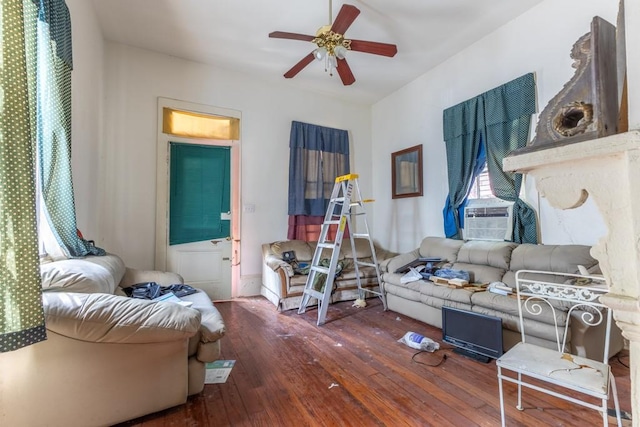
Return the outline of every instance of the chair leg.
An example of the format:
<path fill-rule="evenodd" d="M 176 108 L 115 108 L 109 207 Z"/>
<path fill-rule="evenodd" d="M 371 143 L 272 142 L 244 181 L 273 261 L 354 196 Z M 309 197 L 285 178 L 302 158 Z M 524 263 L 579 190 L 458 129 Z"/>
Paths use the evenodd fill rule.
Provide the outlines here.
<path fill-rule="evenodd" d="M 615 379 L 615 378 L 610 372 L 610 392 L 613 396 L 614 404 L 616 412 L 616 416 L 617 422 L 618 427 L 622 427 L 620 407 L 619 406 L 619 402 L 617 393 L 617 389 Z"/>
<path fill-rule="evenodd" d="M 519 373 L 517 374 L 518 378 L 518 402 L 516 408 L 521 411 L 524 409 L 522 405 L 522 378 L 521 373 Z"/>
<path fill-rule="evenodd" d="M 499 386 L 500 406 L 501 422 L 501 426 L 504 427 L 506 426 L 505 412 L 504 407 L 503 386 L 501 372 L 501 368 L 502 367 L 498 366 L 498 378 Z"/>
<path fill-rule="evenodd" d="M 607 427 L 608 425 L 608 410 L 607 405 L 608 407 L 608 401 L 607 399 L 603 399 L 602 402 L 602 408 L 601 410 L 603 422 L 603 427 Z"/>

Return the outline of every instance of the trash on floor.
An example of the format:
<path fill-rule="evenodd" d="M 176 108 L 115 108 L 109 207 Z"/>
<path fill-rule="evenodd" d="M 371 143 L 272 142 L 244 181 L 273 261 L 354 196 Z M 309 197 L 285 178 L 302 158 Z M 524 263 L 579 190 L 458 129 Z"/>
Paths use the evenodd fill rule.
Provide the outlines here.
<path fill-rule="evenodd" d="M 206 363 L 205 380 L 205 384 L 224 383 L 226 382 L 232 369 L 235 364 L 235 360 L 218 360 L 210 363 Z"/>
<path fill-rule="evenodd" d="M 439 344 L 431 339 L 423 336 L 415 332 L 408 331 L 403 337 L 398 340 L 398 342 L 405 344 L 410 347 L 415 349 L 424 351 L 433 352 L 439 349 Z"/>
<path fill-rule="evenodd" d="M 351 307 L 362 308 L 366 307 L 366 301 L 363 299 L 356 299 Z"/>

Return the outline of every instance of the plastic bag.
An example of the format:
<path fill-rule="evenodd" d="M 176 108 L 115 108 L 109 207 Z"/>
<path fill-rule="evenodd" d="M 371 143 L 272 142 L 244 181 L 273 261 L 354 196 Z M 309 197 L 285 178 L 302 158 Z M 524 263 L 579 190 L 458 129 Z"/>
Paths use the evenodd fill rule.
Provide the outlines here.
<path fill-rule="evenodd" d="M 439 343 L 438 343 L 427 337 L 425 337 L 415 332 L 408 331 L 402 338 L 397 341 L 403 343 L 410 347 L 415 349 L 424 351 L 433 352 L 439 349 Z"/>

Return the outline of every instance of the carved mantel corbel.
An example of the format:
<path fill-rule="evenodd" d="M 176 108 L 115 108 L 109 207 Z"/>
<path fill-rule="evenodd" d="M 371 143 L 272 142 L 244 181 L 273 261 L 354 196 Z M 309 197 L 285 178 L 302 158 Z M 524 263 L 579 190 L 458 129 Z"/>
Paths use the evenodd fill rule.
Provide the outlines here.
<path fill-rule="evenodd" d="M 592 249 L 592 256 L 598 260 L 611 291 L 602 302 L 614 309 L 614 317 L 623 334 L 630 341 L 632 391 L 633 414 L 640 414 L 640 394 L 637 390 L 640 383 L 640 130 L 530 152 L 507 157 L 503 161 L 503 170 L 527 174 L 534 177 L 537 189 L 555 208 L 569 209 L 581 206 L 588 197 L 593 197 L 609 231 Z M 640 425 L 634 416 L 633 425 Z"/>

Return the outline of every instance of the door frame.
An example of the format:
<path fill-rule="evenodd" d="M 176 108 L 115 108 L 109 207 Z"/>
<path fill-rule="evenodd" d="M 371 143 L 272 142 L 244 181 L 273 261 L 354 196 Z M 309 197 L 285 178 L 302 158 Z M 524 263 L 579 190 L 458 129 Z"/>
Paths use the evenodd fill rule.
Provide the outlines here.
<path fill-rule="evenodd" d="M 221 140 L 180 137 L 164 133 L 162 128 L 163 120 L 163 108 L 167 108 L 203 114 L 239 118 L 241 126 L 241 111 L 176 100 L 168 98 L 158 97 L 157 120 L 156 197 L 156 228 L 155 251 L 155 270 L 166 271 L 168 236 L 169 212 L 169 142 L 177 142 L 216 146 L 226 146 L 231 148 L 231 244 L 231 292 L 232 298 L 237 297 L 240 280 L 241 228 L 240 190 L 241 168 L 241 138 L 237 140 Z"/>

